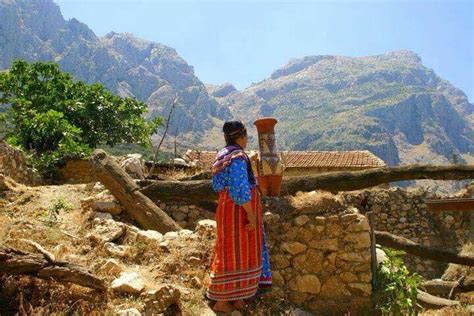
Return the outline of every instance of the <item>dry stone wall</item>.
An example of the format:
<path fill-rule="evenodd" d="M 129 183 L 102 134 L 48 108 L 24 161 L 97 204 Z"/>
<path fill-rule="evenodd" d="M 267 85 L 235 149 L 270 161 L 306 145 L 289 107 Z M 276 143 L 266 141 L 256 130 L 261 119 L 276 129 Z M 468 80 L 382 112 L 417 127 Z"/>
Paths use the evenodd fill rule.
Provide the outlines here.
<path fill-rule="evenodd" d="M 23 152 L 7 144 L 4 140 L 0 140 L 0 173 L 12 178 L 17 182 L 28 185 L 34 185 L 39 183 L 40 179 L 35 170 L 34 170 L 28 166 L 26 160 L 25 156 Z"/>
<path fill-rule="evenodd" d="M 364 213 L 372 211 L 374 215 L 374 229 L 389 232 L 409 239 L 427 246 L 438 247 L 455 250 L 460 250 L 462 245 L 468 241 L 470 221 L 468 212 L 457 212 L 453 211 L 436 213 L 428 211 L 425 199 L 441 198 L 437 194 L 423 189 L 411 189 L 391 188 L 389 189 L 372 189 L 350 192 L 345 192 L 340 195 L 347 205 L 354 205 Z M 447 265 L 415 256 L 405 255 L 405 261 L 410 271 L 415 271 L 427 278 L 436 278 L 441 276 Z M 464 190 L 458 195 L 466 197 L 471 194 L 468 190 Z"/>
<path fill-rule="evenodd" d="M 300 210 L 288 204 L 288 199 L 266 199 L 264 207 L 265 213 L 264 218 L 273 276 L 274 286 L 270 296 L 278 300 L 282 299 L 295 305 L 319 315 L 349 312 L 364 312 L 370 307 L 371 281 L 371 264 L 369 224 L 367 218 L 352 207 L 334 214 L 318 214 L 318 208 Z M 173 203 L 157 203 L 184 228 L 194 229 L 199 220 L 205 218 L 213 219 L 215 214 L 196 206 L 177 202 Z"/>
<path fill-rule="evenodd" d="M 371 264 L 369 224 L 367 218 L 353 209 L 336 214 L 324 215 L 316 215 L 311 211 L 302 212 L 296 209 L 280 208 L 267 201 L 265 218 L 268 245 L 271 260 L 274 284 L 272 296 L 279 299 L 283 299 L 319 315 L 350 312 L 354 313 L 366 311 L 370 307 L 371 284 Z"/>

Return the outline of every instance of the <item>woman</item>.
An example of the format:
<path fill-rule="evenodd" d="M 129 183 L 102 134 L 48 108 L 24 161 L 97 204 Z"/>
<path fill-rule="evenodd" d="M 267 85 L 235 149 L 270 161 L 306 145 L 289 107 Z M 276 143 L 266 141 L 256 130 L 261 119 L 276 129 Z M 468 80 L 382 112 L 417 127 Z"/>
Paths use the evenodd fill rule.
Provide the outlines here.
<path fill-rule="evenodd" d="M 255 296 L 258 289 L 267 289 L 271 287 L 271 275 L 262 220 L 262 210 L 260 202 L 260 195 L 255 177 L 252 170 L 250 160 L 244 150 L 247 145 L 247 131 L 244 125 L 239 121 L 231 121 L 224 124 L 223 130 L 226 143 L 226 147 L 218 153 L 212 168 L 214 190 L 219 194 L 216 214 L 217 230 L 217 236 L 214 255 L 211 265 L 210 285 L 207 292 L 208 298 L 217 301 L 213 308 L 216 312 L 230 312 L 236 309 L 242 310 L 245 306 L 244 300 Z"/>

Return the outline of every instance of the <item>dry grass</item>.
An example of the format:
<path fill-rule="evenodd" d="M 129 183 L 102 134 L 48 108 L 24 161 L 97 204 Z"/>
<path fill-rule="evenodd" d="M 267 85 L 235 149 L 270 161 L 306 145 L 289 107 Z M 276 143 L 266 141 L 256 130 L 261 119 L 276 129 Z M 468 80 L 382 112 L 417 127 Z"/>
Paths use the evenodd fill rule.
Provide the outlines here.
<path fill-rule="evenodd" d="M 300 211 L 304 213 L 325 214 L 338 214 L 346 209 L 339 199 L 335 195 L 331 193 L 326 191 L 319 191 L 305 192 L 299 192 L 294 196 L 290 197 L 290 202 L 291 206 Z"/>

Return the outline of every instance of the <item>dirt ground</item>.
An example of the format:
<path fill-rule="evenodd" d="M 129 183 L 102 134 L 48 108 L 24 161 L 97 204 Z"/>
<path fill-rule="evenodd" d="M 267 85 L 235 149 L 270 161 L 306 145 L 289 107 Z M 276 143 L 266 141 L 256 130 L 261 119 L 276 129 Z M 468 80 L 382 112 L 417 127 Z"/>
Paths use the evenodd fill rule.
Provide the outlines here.
<path fill-rule="evenodd" d="M 81 201 L 97 193 L 93 185 L 67 185 L 28 187 L 11 183 L 7 189 L 0 190 L 0 245 L 31 252 L 36 252 L 24 239 L 37 242 L 58 258 L 87 268 L 110 284 L 116 276 L 102 272 L 100 268 L 107 259 L 113 258 L 118 261 L 122 270 L 128 272 L 137 272 L 145 282 L 146 288 L 152 289 L 161 284 L 172 284 L 182 293 L 180 306 L 166 313 L 172 315 L 215 315 L 210 308 L 204 295 L 207 282 L 210 258 L 213 243 L 210 237 L 189 232 L 177 238 L 168 240 L 166 247 L 153 247 L 141 244 L 130 245 L 122 238 L 115 242 L 129 249 L 125 255 L 111 255 L 103 245 L 91 236 L 94 213 L 81 207 Z M 130 308 L 143 309 L 143 296 L 120 294 L 110 291 L 102 293 L 75 285 L 68 285 L 46 280 L 42 280 L 26 276 L 4 276 L 0 277 L 0 315 L 27 314 L 33 315 L 56 314 L 79 315 L 95 315 L 114 314 Z M 302 312 L 289 306 L 284 301 L 274 301 L 260 298 L 251 303 L 249 315 L 303 315 Z M 424 311 L 422 315 L 470 315 L 466 308 L 447 308 L 442 310 Z M 463 273 L 473 273 L 451 266 L 447 272 L 452 279 Z M 459 297 L 464 304 L 474 303 L 474 292 Z M 114 219 L 123 222 L 130 226 L 133 222 L 125 216 L 120 215 Z"/>

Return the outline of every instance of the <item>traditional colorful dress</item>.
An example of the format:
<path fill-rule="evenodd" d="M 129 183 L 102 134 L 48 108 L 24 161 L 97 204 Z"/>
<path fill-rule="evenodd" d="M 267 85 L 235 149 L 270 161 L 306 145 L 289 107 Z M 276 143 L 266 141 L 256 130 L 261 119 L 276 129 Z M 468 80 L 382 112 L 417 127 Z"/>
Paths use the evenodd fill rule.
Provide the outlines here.
<path fill-rule="evenodd" d="M 213 178 L 213 188 L 219 194 L 216 214 L 217 230 L 217 235 L 211 267 L 210 284 L 206 295 L 211 299 L 227 301 L 245 299 L 255 296 L 257 290 L 271 287 L 271 274 L 267 249 L 265 243 L 265 239 L 259 190 L 248 157 L 240 146 L 233 145 L 226 147 L 218 153 L 212 168 Z M 256 229 L 249 231 L 245 228 L 248 223 L 246 212 L 242 205 L 250 201 L 256 216 Z"/>

